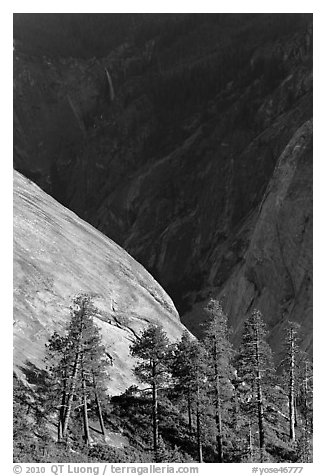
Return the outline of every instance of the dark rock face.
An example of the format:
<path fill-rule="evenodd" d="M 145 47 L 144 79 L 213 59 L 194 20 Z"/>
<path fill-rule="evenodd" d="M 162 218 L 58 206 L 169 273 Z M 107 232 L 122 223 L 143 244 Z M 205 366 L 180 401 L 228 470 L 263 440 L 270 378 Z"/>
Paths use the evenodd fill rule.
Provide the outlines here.
<path fill-rule="evenodd" d="M 269 183 L 259 207 L 255 211 L 253 215 L 246 220 L 237 233 L 236 240 L 241 240 L 245 236 L 248 241 L 248 245 L 240 260 L 234 267 L 230 276 L 216 292 L 224 302 L 224 307 L 230 317 L 230 323 L 233 327 L 235 341 L 239 339 L 242 329 L 243 318 L 255 307 L 261 309 L 271 331 L 271 343 L 276 350 L 280 349 L 285 326 L 288 320 L 296 320 L 302 325 L 304 338 L 303 347 L 310 352 L 312 348 L 312 122 L 308 121 L 296 131 L 280 156 L 272 178 Z M 193 331 L 204 318 L 203 303 L 199 303 L 183 317 L 183 321 Z"/>
<path fill-rule="evenodd" d="M 261 307 L 272 330 L 272 342 L 276 344 L 284 320 L 290 317 L 302 322 L 307 330 L 311 321 L 311 244 L 308 231 L 311 221 L 311 133 L 298 140 L 301 131 L 306 129 L 312 116 L 312 34 L 309 16 L 292 15 L 231 15 L 194 17 L 181 15 L 162 21 L 165 26 L 154 32 L 144 27 L 139 29 L 133 41 L 122 45 L 104 58 L 87 60 L 33 58 L 17 52 L 15 62 L 15 165 L 60 201 L 117 242 L 145 266 L 168 291 L 187 325 L 197 333 L 204 303 L 210 294 L 223 295 L 237 338 L 245 314 L 255 306 Z M 287 192 L 282 187 L 282 177 L 292 166 Z M 106 68 L 113 83 L 115 100 L 105 73 Z M 304 199 L 305 206 L 300 205 L 295 195 Z M 287 154 L 293 142 L 295 154 Z M 311 343 L 308 336 L 305 344 L 308 349 Z M 273 194 L 265 195 L 273 187 Z"/>

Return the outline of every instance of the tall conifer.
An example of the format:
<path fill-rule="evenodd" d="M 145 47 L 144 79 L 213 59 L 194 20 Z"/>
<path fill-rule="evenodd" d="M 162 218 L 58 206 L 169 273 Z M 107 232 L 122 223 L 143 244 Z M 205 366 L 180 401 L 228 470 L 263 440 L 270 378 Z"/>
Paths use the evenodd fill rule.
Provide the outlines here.
<path fill-rule="evenodd" d="M 197 456 L 199 463 L 203 462 L 202 446 L 203 432 L 202 425 L 206 408 L 207 378 L 207 354 L 203 346 L 197 341 L 191 339 L 189 333 L 185 331 L 182 336 L 181 340 L 176 346 L 174 352 L 174 357 L 172 367 L 172 374 L 176 381 L 177 388 L 182 392 L 188 403 L 188 411 L 189 427 L 192 428 L 192 406 L 194 408 L 196 427 Z"/>
<path fill-rule="evenodd" d="M 228 338 L 229 332 L 227 318 L 218 300 L 211 299 L 205 309 L 209 319 L 205 332 L 205 348 L 207 352 L 207 370 L 208 378 L 212 391 L 213 403 L 215 410 L 215 418 L 217 430 L 217 434 L 216 438 L 219 458 L 219 462 L 223 463 L 223 442 L 224 424 L 223 419 L 232 396 L 233 388 L 231 384 L 231 380 L 234 375 L 234 370 L 231 364 L 232 358 L 234 354 L 232 346 Z"/>
<path fill-rule="evenodd" d="M 275 371 L 271 349 L 266 340 L 267 334 L 264 322 L 260 311 L 254 310 L 244 323 L 244 330 L 242 340 L 237 358 L 237 364 L 238 376 L 243 382 L 244 386 L 248 389 L 247 394 L 247 412 L 257 417 L 259 440 L 260 456 L 260 460 L 263 461 L 265 457 L 266 439 L 266 412 L 268 403 L 274 399 L 275 387 Z"/>
<path fill-rule="evenodd" d="M 157 325 L 151 325 L 145 329 L 139 339 L 130 346 L 131 355 L 141 360 L 134 368 L 134 373 L 141 382 L 147 383 L 151 386 L 152 398 L 152 420 L 153 442 L 153 449 L 155 461 L 158 459 L 158 443 L 159 439 L 158 416 L 158 390 L 163 386 L 165 386 L 168 374 L 168 360 L 170 352 L 170 343 L 162 327 Z"/>
<path fill-rule="evenodd" d="M 58 415 L 58 441 L 67 440 L 67 433 L 75 402 L 81 400 L 82 402 L 85 444 L 89 444 L 90 440 L 88 417 L 88 403 L 91 394 L 95 393 L 98 412 L 102 430 L 104 434 L 104 425 L 98 395 L 98 388 L 103 386 L 107 376 L 107 361 L 104 347 L 101 343 L 101 338 L 98 327 L 93 323 L 93 316 L 97 313 L 88 294 L 81 294 L 76 296 L 71 307 L 71 316 L 65 336 L 61 336 L 56 332 L 52 335 L 47 345 L 47 354 L 46 358 L 56 393 L 56 398 L 60 400 L 57 406 L 59 410 Z"/>

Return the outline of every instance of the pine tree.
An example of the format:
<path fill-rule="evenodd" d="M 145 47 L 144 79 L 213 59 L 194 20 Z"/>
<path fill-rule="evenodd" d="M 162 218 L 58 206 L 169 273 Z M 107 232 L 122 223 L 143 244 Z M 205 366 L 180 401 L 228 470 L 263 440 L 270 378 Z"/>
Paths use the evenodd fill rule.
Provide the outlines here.
<path fill-rule="evenodd" d="M 101 336 L 98 327 L 94 325 L 91 319 L 85 327 L 85 332 L 81 364 L 82 389 L 85 427 L 85 440 L 89 441 L 88 421 L 87 412 L 87 401 L 94 399 L 97 414 L 100 424 L 102 433 L 105 438 L 105 431 L 104 422 L 102 414 L 101 398 L 100 395 L 105 395 L 105 389 L 108 378 L 107 370 L 108 366 L 108 362 L 106 356 L 105 348 L 101 342 Z M 95 312 L 94 308 L 91 308 L 92 313 Z"/>
<path fill-rule="evenodd" d="M 181 339 L 173 348 L 173 357 L 171 361 L 171 372 L 174 379 L 174 390 L 177 395 L 185 400 L 187 407 L 188 429 L 190 437 L 193 432 L 193 383 L 189 375 L 191 366 L 192 343 L 193 341 L 190 336 L 189 332 L 185 331 L 184 332 Z"/>
<path fill-rule="evenodd" d="M 299 379 L 298 394 L 297 401 L 303 420 L 301 427 L 302 434 L 298 442 L 298 451 L 299 461 L 304 462 L 312 462 L 312 447 L 313 425 L 313 374 L 312 363 L 307 355 L 303 354 L 300 364 Z"/>
<path fill-rule="evenodd" d="M 55 332 L 51 337 L 47 345 L 47 355 L 46 359 L 53 384 L 52 395 L 55 391 L 56 397 L 61 399 L 57 406 L 58 410 L 58 442 L 63 440 L 67 441 L 67 432 L 73 409 L 74 402 L 81 401 L 79 408 L 82 408 L 85 444 L 88 445 L 90 441 L 90 436 L 88 418 L 88 403 L 91 393 L 95 393 L 95 397 L 101 426 L 103 434 L 105 433 L 98 393 L 98 385 L 102 386 L 107 378 L 107 361 L 104 347 L 101 343 L 101 338 L 98 327 L 93 323 L 93 316 L 96 312 L 89 295 L 80 293 L 74 300 L 71 310 L 71 318 L 67 328 L 67 335 L 61 336 Z"/>
<path fill-rule="evenodd" d="M 66 407 L 66 403 L 68 391 L 69 369 L 69 342 L 66 336 L 61 336 L 55 331 L 50 338 L 46 346 L 46 364 L 51 376 L 48 387 L 48 397 L 46 403 L 47 408 L 45 409 L 49 412 L 52 408 L 53 401 L 56 408 L 59 408 L 58 417 L 58 433 L 57 438 L 60 443 L 62 440 L 62 432 Z M 58 406 L 57 398 L 58 394 L 61 394 L 61 400 Z"/>
<path fill-rule="evenodd" d="M 158 455 L 158 441 L 159 437 L 158 418 L 158 390 L 166 385 L 166 381 L 168 377 L 168 361 L 170 353 L 170 343 L 162 327 L 157 325 L 151 325 L 145 329 L 139 339 L 130 346 L 131 355 L 141 360 L 134 369 L 134 373 L 140 381 L 150 385 L 152 394 L 152 420 L 153 442 L 153 449 L 155 461 L 157 461 Z"/>
<path fill-rule="evenodd" d="M 242 340 L 237 358 L 237 364 L 238 376 L 243 382 L 245 386 L 248 390 L 247 395 L 247 409 L 249 413 L 256 416 L 258 423 L 260 455 L 261 462 L 264 461 L 265 450 L 266 446 L 266 416 L 267 404 L 274 399 L 275 390 L 274 379 L 275 371 L 271 349 L 266 340 L 267 334 L 261 312 L 255 309 L 244 323 L 244 330 Z"/>
<path fill-rule="evenodd" d="M 204 414 L 204 410 L 206 401 L 207 383 L 207 355 L 203 346 L 196 341 L 191 339 L 188 332 L 184 332 L 180 342 L 175 346 L 172 367 L 172 374 L 176 381 L 176 387 L 183 395 L 187 399 L 188 405 L 188 419 L 190 431 L 192 428 L 192 420 L 191 422 L 192 406 L 194 405 L 195 409 L 196 431 L 197 453 L 198 462 L 203 462 L 202 447 L 202 422 Z"/>
<path fill-rule="evenodd" d="M 217 430 L 217 443 L 219 460 L 222 464 L 224 458 L 223 453 L 223 416 L 225 408 L 232 396 L 232 389 L 231 380 L 234 374 L 234 370 L 231 363 L 234 352 L 228 337 L 229 329 L 228 331 L 227 317 L 223 312 L 221 305 L 217 300 L 211 299 L 205 310 L 209 318 L 209 322 L 205 332 L 206 336 L 204 343 L 208 356 L 208 379 L 211 385 L 213 392 L 213 402 L 215 409 L 215 418 Z"/>
<path fill-rule="evenodd" d="M 288 322 L 288 324 L 285 333 L 285 356 L 281 364 L 283 369 L 284 385 L 288 400 L 289 418 L 289 437 L 291 441 L 295 441 L 296 435 L 295 436 L 296 415 L 295 402 L 298 395 L 299 375 L 299 361 L 300 357 L 299 338 L 300 324 L 293 322 Z"/>

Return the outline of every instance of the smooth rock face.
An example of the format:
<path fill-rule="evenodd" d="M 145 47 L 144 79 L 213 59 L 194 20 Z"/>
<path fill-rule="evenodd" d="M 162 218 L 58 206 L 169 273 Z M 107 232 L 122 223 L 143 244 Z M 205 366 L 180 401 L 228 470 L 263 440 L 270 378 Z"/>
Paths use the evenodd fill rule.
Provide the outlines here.
<path fill-rule="evenodd" d="M 69 316 L 69 308 L 76 293 L 81 292 L 90 293 L 99 312 L 95 319 L 101 330 L 103 341 L 112 360 L 111 379 L 108 384 L 108 390 L 110 394 L 118 393 L 136 382 L 132 372 L 135 361 L 129 355 L 129 346 L 140 332 L 150 323 L 161 323 L 171 341 L 180 338 L 184 328 L 180 322 L 178 314 L 170 298 L 148 272 L 119 246 L 57 202 L 29 180 L 15 171 L 14 176 L 14 357 L 15 369 L 21 375 L 32 368 L 42 368 L 45 347 L 45 343 L 53 331 L 63 332 Z"/>

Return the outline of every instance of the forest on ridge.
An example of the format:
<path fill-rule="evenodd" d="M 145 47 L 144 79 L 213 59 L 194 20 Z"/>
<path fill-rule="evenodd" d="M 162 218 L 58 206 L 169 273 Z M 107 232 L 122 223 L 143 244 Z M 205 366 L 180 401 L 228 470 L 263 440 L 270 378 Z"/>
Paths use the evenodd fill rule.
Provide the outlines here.
<path fill-rule="evenodd" d="M 21 382 L 15 379 L 14 461 L 52 462 L 57 461 L 174 462 L 312 462 L 312 372 L 310 360 L 300 349 L 300 325 L 290 322 L 283 343 L 283 360 L 276 372 L 272 351 L 266 340 L 267 335 L 262 314 L 256 309 L 245 322 L 241 344 L 236 351 L 229 341 L 228 320 L 219 302 L 212 298 L 206 309 L 208 321 L 203 340 L 199 342 L 186 330 L 179 342 L 171 343 L 160 325 L 149 325 L 129 348 L 135 359 L 134 372 L 141 386 L 131 386 L 123 395 L 110 397 L 109 392 L 110 367 L 115 364 L 109 358 L 109 350 L 103 346 L 99 329 L 93 321 L 96 310 L 89 295 L 81 294 L 75 298 L 71 308 L 71 318 L 65 335 L 53 334 L 46 345 L 46 368 L 37 385 L 37 393 L 28 393 Z M 121 424 L 123 434 L 129 438 L 130 445 L 122 449 L 106 446 L 106 433 Z M 97 420 L 96 437 L 90 436 Z M 53 431 L 56 427 L 56 439 Z"/>

